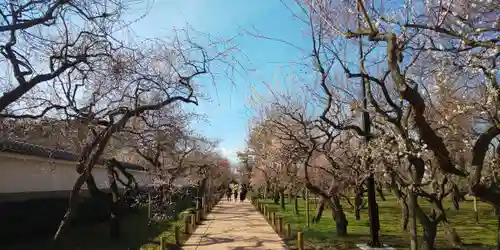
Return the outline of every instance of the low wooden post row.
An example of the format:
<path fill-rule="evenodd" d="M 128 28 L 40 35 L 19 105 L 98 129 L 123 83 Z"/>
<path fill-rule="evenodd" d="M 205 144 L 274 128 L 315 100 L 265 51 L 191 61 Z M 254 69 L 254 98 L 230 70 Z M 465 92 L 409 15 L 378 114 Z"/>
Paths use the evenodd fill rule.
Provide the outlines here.
<path fill-rule="evenodd" d="M 174 229 L 175 243 L 178 246 L 182 245 L 181 244 L 180 227 L 177 225 L 175 225 Z"/>
<path fill-rule="evenodd" d="M 278 218 L 278 233 L 281 235 L 283 235 L 283 222 L 281 217 L 279 215 Z"/>
<path fill-rule="evenodd" d="M 297 234 L 297 249 L 300 250 L 304 250 L 303 234 L 300 230 Z"/>
<path fill-rule="evenodd" d="M 273 213 L 272 211 L 271 216 L 271 224 L 274 228 L 276 225 L 275 218 L 276 220 L 275 216 L 276 216 L 274 211 Z"/>
<path fill-rule="evenodd" d="M 194 230 L 196 226 L 196 216 L 193 214 L 191 214 L 190 217 L 191 218 L 190 221 L 191 223 L 190 228 L 190 232 L 194 232 Z"/>
<path fill-rule="evenodd" d="M 197 210 L 196 213 L 196 225 L 199 225 L 201 222 L 201 210 Z"/>
<path fill-rule="evenodd" d="M 257 199 L 253 204 L 263 215 L 269 222 L 279 235 L 283 236 L 286 239 L 293 239 L 293 232 L 290 224 L 285 222 L 282 217 L 278 215 L 277 216 L 275 212 L 271 212 L 269 208 L 266 204 L 260 203 Z M 297 250 L 304 250 L 304 243 L 303 232 L 300 230 L 297 234 Z M 316 250 L 321 250 L 321 248 L 316 248 Z"/>
<path fill-rule="evenodd" d="M 166 237 L 161 237 L 160 240 L 160 250 L 166 250 L 168 249 Z"/>
<path fill-rule="evenodd" d="M 192 216 L 188 216 L 185 218 L 184 225 L 184 233 L 186 234 L 190 234 L 190 227 L 191 221 L 190 223 L 191 217 Z"/>

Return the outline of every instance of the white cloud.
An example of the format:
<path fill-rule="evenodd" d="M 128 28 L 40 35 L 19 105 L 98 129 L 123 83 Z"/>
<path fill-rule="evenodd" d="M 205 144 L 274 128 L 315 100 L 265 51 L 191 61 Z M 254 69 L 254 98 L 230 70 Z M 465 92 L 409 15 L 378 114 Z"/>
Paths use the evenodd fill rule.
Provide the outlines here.
<path fill-rule="evenodd" d="M 238 149 L 236 148 L 230 148 L 220 147 L 216 149 L 219 152 L 225 157 L 229 159 L 232 163 L 237 163 L 238 161 L 237 155 Z"/>

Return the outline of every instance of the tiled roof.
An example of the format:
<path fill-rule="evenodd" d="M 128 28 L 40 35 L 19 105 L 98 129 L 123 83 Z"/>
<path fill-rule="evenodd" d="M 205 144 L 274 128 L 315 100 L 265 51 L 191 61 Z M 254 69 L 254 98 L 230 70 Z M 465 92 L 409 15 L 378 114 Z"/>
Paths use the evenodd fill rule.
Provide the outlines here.
<path fill-rule="evenodd" d="M 73 161 L 76 162 L 79 160 L 80 156 L 70 152 L 64 150 L 46 147 L 44 146 L 32 144 L 25 142 L 14 140 L 4 139 L 0 139 L 0 152 L 5 152 L 19 154 L 35 156 L 42 157 L 59 160 Z M 147 169 L 142 166 L 138 165 L 124 162 L 120 162 L 124 168 L 134 170 L 138 170 L 143 171 Z M 107 159 L 101 159 L 97 164 L 103 165 Z"/>

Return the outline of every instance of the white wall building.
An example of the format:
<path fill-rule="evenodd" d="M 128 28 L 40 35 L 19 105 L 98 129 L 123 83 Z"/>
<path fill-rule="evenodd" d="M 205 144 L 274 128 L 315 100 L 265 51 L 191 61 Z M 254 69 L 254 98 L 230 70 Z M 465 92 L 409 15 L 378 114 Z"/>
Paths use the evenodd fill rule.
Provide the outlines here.
<path fill-rule="evenodd" d="M 77 178 L 78 174 L 75 169 L 78 158 L 78 156 L 69 152 L 57 150 L 22 142 L 9 140 L 0 140 L 0 202 L 20 201 L 37 198 L 67 197 Z M 140 186 L 145 186 L 150 184 L 150 177 L 143 167 L 136 165 L 121 162 L 122 164 L 135 178 Z M 104 159 L 93 169 L 92 173 L 99 188 L 104 189 L 109 188 L 107 173 L 106 169 L 103 165 Z M 85 184 L 82 188 L 82 195 L 86 194 L 87 188 Z M 122 179 L 126 180 L 124 176 Z"/>

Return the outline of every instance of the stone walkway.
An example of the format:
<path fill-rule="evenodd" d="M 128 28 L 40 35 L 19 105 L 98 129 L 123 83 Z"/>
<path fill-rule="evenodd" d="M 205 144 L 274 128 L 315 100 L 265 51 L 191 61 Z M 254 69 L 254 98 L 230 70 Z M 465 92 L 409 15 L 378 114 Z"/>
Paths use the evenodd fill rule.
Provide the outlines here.
<path fill-rule="evenodd" d="M 187 250 L 281 250 L 288 249 L 284 243 L 260 213 L 254 207 L 249 201 L 244 201 L 243 203 L 223 200 L 217 205 L 207 217 L 207 218 L 195 231 L 185 244 L 182 249 Z"/>

